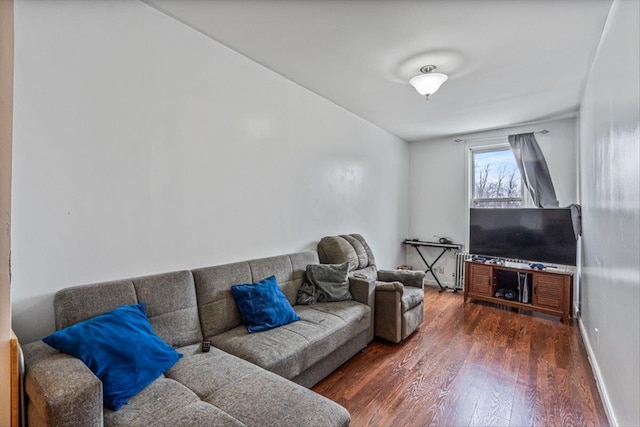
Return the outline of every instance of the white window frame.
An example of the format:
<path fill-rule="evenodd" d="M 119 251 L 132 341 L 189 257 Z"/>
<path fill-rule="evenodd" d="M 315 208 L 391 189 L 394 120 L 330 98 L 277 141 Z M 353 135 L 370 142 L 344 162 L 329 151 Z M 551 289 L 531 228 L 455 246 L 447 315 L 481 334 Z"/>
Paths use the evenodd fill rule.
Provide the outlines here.
<path fill-rule="evenodd" d="M 484 202 L 482 201 L 491 202 L 503 202 L 520 201 L 520 207 L 527 207 L 528 204 L 526 198 L 525 187 L 521 176 L 520 179 L 520 189 L 521 197 L 513 198 L 514 197 L 502 198 L 490 198 L 478 199 L 474 197 L 475 189 L 475 169 L 474 154 L 481 153 L 503 151 L 511 151 L 511 145 L 502 143 L 503 144 L 495 144 L 490 146 L 470 147 L 469 150 L 469 160 L 467 168 L 470 178 L 468 193 L 468 207 L 473 207 L 475 201 Z"/>

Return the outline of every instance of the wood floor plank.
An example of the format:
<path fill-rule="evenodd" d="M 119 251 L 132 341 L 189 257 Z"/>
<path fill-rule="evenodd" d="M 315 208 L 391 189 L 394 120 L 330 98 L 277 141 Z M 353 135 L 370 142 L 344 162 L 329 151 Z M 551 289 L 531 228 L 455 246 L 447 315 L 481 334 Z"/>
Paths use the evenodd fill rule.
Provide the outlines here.
<path fill-rule="evenodd" d="M 478 302 L 464 303 L 461 293 L 442 292 L 428 286 L 425 290 L 425 320 L 418 330 L 399 345 L 377 339 L 312 389 L 344 406 L 351 412 L 353 426 L 498 426 L 502 425 L 521 426 L 607 426 L 608 422 L 575 319 L 564 325 L 557 317 Z"/>

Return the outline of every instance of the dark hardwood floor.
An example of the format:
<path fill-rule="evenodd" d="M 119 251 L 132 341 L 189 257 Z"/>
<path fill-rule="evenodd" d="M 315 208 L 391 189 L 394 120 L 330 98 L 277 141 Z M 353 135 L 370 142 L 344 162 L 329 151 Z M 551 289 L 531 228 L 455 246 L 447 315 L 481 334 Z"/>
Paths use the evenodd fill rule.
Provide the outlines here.
<path fill-rule="evenodd" d="M 576 320 L 566 326 L 555 317 L 529 312 L 519 312 L 509 308 L 478 302 L 464 304 L 461 293 L 437 292 L 437 288 L 428 287 L 425 291 L 425 320 L 417 332 L 398 345 L 376 339 L 361 353 L 357 355 L 313 388 L 317 392 L 341 404 L 352 413 L 352 426 L 530 426 L 558 426 L 609 425 L 595 382 Z"/>

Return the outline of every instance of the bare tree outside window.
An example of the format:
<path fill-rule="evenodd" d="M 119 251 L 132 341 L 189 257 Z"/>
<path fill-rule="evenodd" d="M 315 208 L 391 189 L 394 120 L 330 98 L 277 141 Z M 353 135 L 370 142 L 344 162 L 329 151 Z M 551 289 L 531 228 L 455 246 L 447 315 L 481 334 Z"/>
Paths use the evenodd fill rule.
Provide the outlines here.
<path fill-rule="evenodd" d="M 472 207 L 479 208 L 513 208 L 522 207 L 522 182 L 519 170 L 510 149 L 506 148 L 497 148 L 499 149 L 475 151 L 473 155 L 474 179 L 473 184 Z"/>

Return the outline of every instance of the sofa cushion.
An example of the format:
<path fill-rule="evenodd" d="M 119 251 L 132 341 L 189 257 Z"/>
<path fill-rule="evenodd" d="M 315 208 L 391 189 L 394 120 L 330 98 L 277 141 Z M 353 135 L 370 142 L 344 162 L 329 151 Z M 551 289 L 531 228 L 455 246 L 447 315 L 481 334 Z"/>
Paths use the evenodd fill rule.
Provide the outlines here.
<path fill-rule="evenodd" d="M 362 235 L 355 233 L 351 234 L 350 235 L 361 243 L 367 255 L 368 261 L 368 265 L 371 266 L 375 266 L 376 264 L 375 258 L 371 249 L 369 245 L 366 241 Z"/>
<path fill-rule="evenodd" d="M 210 337 L 212 345 L 284 377 L 290 379 L 295 377 L 339 348 L 349 340 L 370 327 L 370 307 L 354 301 L 339 301 L 341 302 L 321 303 L 309 306 L 293 306 L 301 320 L 290 324 L 256 334 L 248 334 L 246 328 L 240 327 L 215 336 Z"/>
<path fill-rule="evenodd" d="M 370 265 L 368 267 L 350 272 L 350 277 L 354 277 L 355 278 L 375 280 L 377 279 L 377 270 L 375 265 Z"/>
<path fill-rule="evenodd" d="M 184 385 L 174 380 L 162 377 L 155 381 L 131 399 L 126 406 L 117 411 L 105 409 L 104 414 L 104 425 L 110 427 L 120 426 L 124 427 L 137 426 L 205 426 L 209 425 L 222 426 L 244 426 L 244 424 L 215 406 L 202 401 L 196 394 Z"/>
<path fill-rule="evenodd" d="M 242 325 L 242 318 L 231 293 L 230 286 L 234 284 L 251 283 L 261 280 L 271 275 L 275 276 L 283 292 L 291 304 L 295 304 L 298 290 L 305 278 L 305 269 L 308 264 L 318 263 L 318 256 L 316 252 L 309 251 L 298 253 L 204 268 L 192 270 L 195 282 L 201 324 L 204 337 L 210 337 Z"/>
<path fill-rule="evenodd" d="M 424 299 L 424 292 L 422 288 L 417 288 L 406 286 L 405 285 L 403 294 L 401 299 L 402 309 L 403 313 L 418 305 L 422 303 Z"/>
<path fill-rule="evenodd" d="M 56 329 L 61 329 L 110 311 L 120 306 L 138 303 L 137 297 L 133 283 L 130 279 L 105 282 L 97 284 L 86 285 L 71 287 L 58 291 L 55 295 L 54 299 L 55 321 Z"/>
<path fill-rule="evenodd" d="M 241 313 L 244 325 L 245 325 L 249 333 L 262 331 L 270 329 L 300 320 L 291 306 L 285 295 L 281 291 L 276 280 L 275 276 L 271 276 L 257 283 L 236 285 L 231 286 L 231 292 Z"/>
<path fill-rule="evenodd" d="M 103 383 L 103 398 L 105 406 L 116 411 L 131 398 L 177 362 L 181 355 L 166 344 L 154 333 L 148 321 L 143 303 L 119 307 L 109 312 L 60 330 L 42 340 L 55 348 L 82 360 L 87 366 Z"/>
<path fill-rule="evenodd" d="M 67 288 L 57 292 L 54 301 L 54 306 L 56 317 L 56 329 L 60 329 L 107 312 L 123 305 L 145 302 L 149 321 L 157 335 L 170 345 L 180 346 L 201 341 L 202 337 L 192 273 L 188 271 L 174 272 Z"/>
<path fill-rule="evenodd" d="M 298 290 L 305 278 L 305 268 L 308 263 L 313 263 L 313 257 L 303 258 L 307 263 L 301 264 L 294 268 L 294 258 L 300 257 L 303 254 L 295 254 L 258 259 L 248 261 L 254 282 L 273 275 L 275 276 L 281 289 L 291 304 L 294 305 L 296 300 Z M 317 264 L 317 257 L 315 262 Z"/>
<path fill-rule="evenodd" d="M 322 264 L 338 264 L 344 262 L 349 262 L 349 270 L 352 271 L 359 268 L 360 262 L 355 249 L 349 242 L 342 237 L 338 236 L 329 236 L 321 239 L 317 247 L 319 258 Z"/>
<path fill-rule="evenodd" d="M 425 275 L 425 271 L 411 270 L 379 270 L 377 273 L 377 280 L 382 281 L 388 282 L 399 281 L 404 285 L 416 288 L 423 288 L 423 280 Z"/>
<path fill-rule="evenodd" d="M 220 409 L 232 417 L 249 426 L 348 426 L 350 419 L 348 411 L 336 403 L 314 392 L 239 358 L 213 347 L 209 353 L 200 353 L 196 347 L 190 346 L 179 350 L 185 357 L 166 373 L 167 377 L 183 384 L 195 393 L 202 400 Z M 274 331 L 273 330 L 255 334 L 251 334 L 251 338 Z M 216 425 L 212 422 L 202 425 Z"/>
<path fill-rule="evenodd" d="M 354 249 L 358 258 L 358 269 L 366 268 L 369 264 L 369 261 L 367 253 L 364 247 L 360 241 L 354 237 L 350 235 L 341 235 L 341 237 L 347 241 Z"/>
<path fill-rule="evenodd" d="M 200 326 L 193 276 L 190 271 L 179 271 L 141 277 L 133 279 L 138 301 L 146 303 L 147 315 L 155 333 L 171 346 L 177 347 L 199 342 L 203 339 Z"/>
<path fill-rule="evenodd" d="M 242 318 L 231 292 L 230 285 L 253 282 L 250 266 L 246 261 L 218 266 L 208 267 L 192 270 L 194 277 L 203 336 L 210 337 L 242 325 Z"/>

